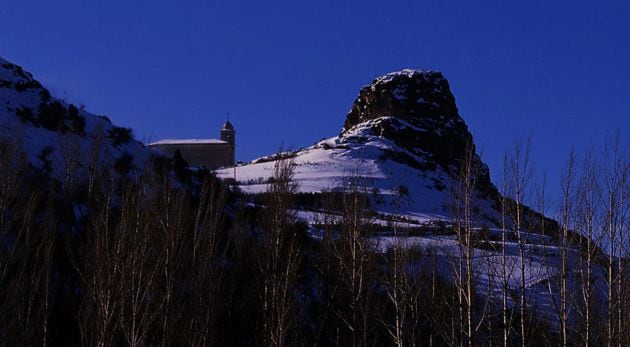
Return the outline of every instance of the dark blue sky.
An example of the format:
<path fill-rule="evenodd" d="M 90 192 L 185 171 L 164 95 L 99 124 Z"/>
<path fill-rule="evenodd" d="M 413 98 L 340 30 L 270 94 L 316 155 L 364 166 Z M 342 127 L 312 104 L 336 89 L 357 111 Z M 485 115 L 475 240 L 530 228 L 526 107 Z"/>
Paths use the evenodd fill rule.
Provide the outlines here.
<path fill-rule="evenodd" d="M 98 114 L 108 114 L 116 124 L 132 127 L 140 140 L 170 137 L 216 137 L 228 110 L 237 129 L 238 159 L 247 160 L 273 152 L 282 145 L 298 148 L 337 133 L 360 87 L 382 74 L 404 68 L 440 69 L 449 80 L 462 115 L 471 128 L 483 156 L 497 179 L 501 171 L 501 158 L 515 134 L 532 134 L 537 169 L 548 168 L 551 182 L 556 184 L 558 169 L 572 143 L 580 150 L 586 142 L 598 143 L 608 132 L 630 130 L 630 6 L 627 1 L 332 1 L 254 1 L 74 0 L 36 1 L 23 0 L 4 2 L 0 7 L 0 55 L 24 66 L 55 93 Z"/>

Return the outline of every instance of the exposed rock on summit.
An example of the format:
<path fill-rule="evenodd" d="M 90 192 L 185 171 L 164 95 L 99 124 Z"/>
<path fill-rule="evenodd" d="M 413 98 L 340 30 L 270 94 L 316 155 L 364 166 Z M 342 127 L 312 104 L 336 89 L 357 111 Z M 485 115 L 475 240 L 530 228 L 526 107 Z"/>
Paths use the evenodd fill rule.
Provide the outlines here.
<path fill-rule="evenodd" d="M 426 71 L 405 69 L 401 71 L 388 74 L 377 78 L 369 85 L 361 89 L 346 119 L 344 126 L 344 132 L 359 123 L 369 120 L 387 116 L 394 116 L 406 120 L 414 125 L 419 126 L 425 125 L 427 121 L 445 124 L 449 121 L 457 121 L 464 123 L 459 116 L 457 108 L 447 80 L 438 71 Z"/>
<path fill-rule="evenodd" d="M 354 126 L 371 121 L 371 134 L 389 139 L 397 145 L 418 156 L 426 158 L 423 169 L 433 169 L 436 165 L 441 167 L 446 173 L 455 174 L 459 171 L 461 161 L 469 144 L 475 150 L 472 136 L 465 122 L 460 116 L 448 82 L 439 71 L 423 71 L 406 69 L 376 78 L 371 84 L 362 88 L 346 118 L 341 135 L 349 134 Z M 492 187 L 487 166 L 481 162 L 479 157 L 475 156 L 476 163 L 480 169 L 478 182 L 482 191 Z M 406 159 L 394 156 L 390 159 L 401 161 Z"/>

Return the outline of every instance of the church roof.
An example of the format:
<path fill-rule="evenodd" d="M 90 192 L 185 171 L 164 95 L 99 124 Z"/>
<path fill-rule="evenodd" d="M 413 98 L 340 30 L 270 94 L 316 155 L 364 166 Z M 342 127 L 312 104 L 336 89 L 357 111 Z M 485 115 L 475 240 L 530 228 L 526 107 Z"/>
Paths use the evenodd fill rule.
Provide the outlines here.
<path fill-rule="evenodd" d="M 166 139 L 151 143 L 150 142 L 149 146 L 160 145 L 172 145 L 193 144 L 226 144 L 227 142 L 221 140 L 215 139 Z"/>
<path fill-rule="evenodd" d="M 227 120 L 223 126 L 222 130 L 234 130 L 234 128 L 232 124 L 231 124 L 229 120 L 228 121 Z"/>

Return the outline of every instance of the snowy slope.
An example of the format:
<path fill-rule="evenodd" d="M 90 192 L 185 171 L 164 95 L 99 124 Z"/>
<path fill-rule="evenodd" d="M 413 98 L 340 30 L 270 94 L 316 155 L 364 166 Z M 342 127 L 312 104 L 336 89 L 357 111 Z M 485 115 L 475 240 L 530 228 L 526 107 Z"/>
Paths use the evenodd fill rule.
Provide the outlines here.
<path fill-rule="evenodd" d="M 350 177 L 358 176 L 362 190 L 370 195 L 373 209 L 381 213 L 401 215 L 418 222 L 452 219 L 454 191 L 465 153 L 473 153 L 472 160 L 476 168 L 475 179 L 478 184 L 474 197 L 474 203 L 479 209 L 475 218 L 479 224 L 496 225 L 499 217 L 496 199 L 499 193 L 490 181 L 489 169 L 476 154 L 471 135 L 457 108 L 447 80 L 438 71 L 412 70 L 406 69 L 379 77 L 361 89 L 345 119 L 341 133 L 305 149 L 279 155 L 292 158 L 295 164 L 295 180 L 301 192 L 319 192 L 343 189 Z M 236 180 L 242 190 L 249 193 L 259 193 L 265 191 L 267 182 L 273 171 L 276 156 L 262 158 L 236 168 Z M 216 172 L 222 178 L 234 178 L 234 169 L 224 169 Z"/>
<path fill-rule="evenodd" d="M 343 189 L 349 177 L 358 176 L 361 188 L 372 196 L 375 209 L 380 212 L 398 214 L 419 222 L 451 219 L 453 199 L 450 189 L 453 179 L 438 166 L 433 170 L 421 170 L 393 159 L 392 153 L 402 153 L 422 164 L 426 159 L 398 146 L 385 137 L 373 135 L 371 129 L 381 122 L 389 120 L 387 116 L 359 124 L 341 135 L 324 140 L 310 147 L 290 154 L 295 164 L 295 174 L 294 179 L 300 192 L 319 192 Z M 250 193 L 262 193 L 268 188 L 266 182 L 272 174 L 276 161 L 269 157 L 255 160 L 252 163 L 236 167 L 236 179 L 241 190 Z M 499 217 L 490 202 L 479 195 L 477 203 L 485 207 L 479 221 L 488 222 Z M 224 178 L 234 178 L 234 169 L 228 168 L 217 171 L 218 176 Z M 400 121 L 402 127 L 413 127 L 413 125 Z"/>
<path fill-rule="evenodd" d="M 561 272 L 561 249 L 553 239 L 537 234 L 529 234 L 525 247 L 525 266 L 522 272 L 518 243 L 514 241 L 506 241 L 506 277 L 508 293 L 508 305 L 517 307 L 522 275 L 524 273 L 526 297 L 532 309 L 546 316 L 551 322 L 557 325 L 560 300 L 558 284 Z M 374 236 L 375 244 L 383 252 L 395 246 L 406 248 L 414 248 L 432 252 L 441 275 L 453 278 L 456 271 L 454 267 L 458 264 L 459 244 L 454 235 L 436 235 L 429 234 L 420 236 Z M 502 297 L 502 255 L 500 251 L 474 249 L 473 263 L 475 287 L 480 294 L 498 303 Z M 567 287 L 572 296 L 579 295 L 579 249 L 574 246 L 567 250 Z M 593 277 L 602 294 L 605 275 L 605 269 L 600 265 L 596 265 L 593 270 Z M 500 241 L 491 241 L 496 247 L 500 249 Z M 498 234 L 500 230 L 491 230 Z M 420 266 L 429 266 L 429 264 L 420 264 Z"/>
<path fill-rule="evenodd" d="M 300 192 L 320 192 L 343 188 L 346 179 L 358 172 L 361 178 L 360 183 L 368 193 L 377 188 L 382 202 L 375 206 L 376 210 L 388 214 L 400 215 L 406 220 L 428 224 L 432 221 L 451 221 L 453 200 L 449 187 L 453 179 L 438 167 L 434 170 L 420 170 L 390 159 L 383 159 L 384 154 L 393 151 L 405 151 L 387 139 L 372 135 L 369 129 L 385 119 L 375 119 L 358 125 L 342 135 L 330 138 L 292 154 L 295 165 L 295 181 Z M 526 246 L 527 262 L 525 273 L 529 296 L 536 299 L 540 304 L 549 305 L 547 282 L 558 274 L 558 258 L 559 251 L 552 238 L 535 233 L 528 233 Z M 440 235 L 396 236 L 383 231 L 379 236 L 374 237 L 377 247 L 383 252 L 394 246 L 429 248 L 436 249 L 445 274 L 450 272 L 449 265 L 458 253 L 458 244 L 454 235 Z M 276 161 L 266 157 L 236 168 L 237 183 L 242 190 L 249 193 L 261 193 L 267 189 L 266 181 L 272 174 Z M 500 288 L 500 275 L 501 253 L 477 248 L 474 258 L 477 270 L 478 286 L 495 294 Z M 500 220 L 500 215 L 491 202 L 478 194 L 475 203 L 484 212 L 479 215 L 478 225 L 489 226 L 497 238 L 500 232 L 494 222 Z M 508 284 L 515 291 L 520 283 L 520 267 L 517 242 L 509 241 L 506 248 L 509 277 Z M 314 225 L 323 222 L 326 212 L 296 211 L 297 217 Z M 235 171 L 229 168 L 218 171 L 219 177 L 232 178 Z M 391 222 L 376 218 L 369 221 L 380 225 L 393 227 Z M 543 255 L 551 255 L 551 262 L 548 268 L 542 264 Z M 403 185 L 408 187 L 408 194 L 400 195 L 397 188 Z M 398 222 L 397 228 L 413 227 L 418 225 Z M 577 261 L 573 255 L 572 263 Z M 415 157 L 419 161 L 425 158 Z M 410 126 L 403 121 L 403 126 Z"/>
<path fill-rule="evenodd" d="M 379 77 L 361 90 L 346 119 L 341 134 L 319 142 L 305 149 L 264 157 L 242 165 L 217 171 L 219 177 L 233 179 L 242 191 L 254 194 L 265 192 L 276 162 L 281 158 L 290 158 L 295 164 L 294 180 L 300 192 L 309 193 L 344 190 L 350 177 L 360 177 L 359 184 L 371 199 L 373 209 L 380 213 L 366 221 L 379 226 L 377 234 L 372 237 L 375 247 L 384 253 L 394 245 L 433 251 L 441 276 L 453 279 L 455 271 L 452 264 L 458 264 L 461 247 L 455 236 L 440 231 L 435 222 L 454 222 L 454 193 L 462 163 L 462 158 L 468 144 L 474 153 L 472 137 L 458 111 L 447 81 L 439 72 L 431 71 L 404 70 Z M 519 245 L 511 235 L 505 245 L 507 278 L 510 305 L 518 305 L 516 295 L 524 275 L 527 299 L 533 309 L 543 313 L 557 323 L 558 281 L 560 266 L 558 239 L 529 228 L 524 234 L 525 268 L 521 269 Z M 473 259 L 476 287 L 479 294 L 492 298 L 498 302 L 502 295 L 502 254 L 499 245 L 501 212 L 498 191 L 490 180 L 489 170 L 478 155 L 474 155 L 473 161 L 478 170 L 476 175 L 477 187 L 473 194 L 473 225 L 486 228 L 494 236 L 482 247 L 474 249 Z M 321 221 L 338 218 L 337 211 L 302 210 L 295 211 L 296 217 L 309 223 L 312 237 L 321 237 Z M 578 250 L 574 244 L 568 252 L 569 273 L 567 280 L 571 292 L 574 288 L 579 269 Z M 536 226 L 541 216 L 535 214 L 524 219 Z M 601 285 L 603 277 L 603 269 L 597 268 L 595 276 Z M 406 234 L 405 228 L 414 228 L 412 233 Z"/>
<path fill-rule="evenodd" d="M 22 142 L 29 161 L 35 168 L 41 168 L 48 162 L 54 174 L 61 175 L 66 170 L 78 170 L 86 164 L 90 155 L 94 155 L 94 149 L 99 148 L 98 164 L 104 168 L 112 168 L 115 162 L 124 155 L 130 155 L 133 165 L 141 167 L 151 153 L 138 141 L 125 139 L 126 129 L 114 126 L 107 117 L 94 115 L 58 99 L 51 97 L 49 92 L 29 73 L 18 66 L 0 58 L 0 136 L 4 138 L 8 137 L 17 138 Z M 57 124 L 57 119 L 61 117 L 62 121 Z"/>

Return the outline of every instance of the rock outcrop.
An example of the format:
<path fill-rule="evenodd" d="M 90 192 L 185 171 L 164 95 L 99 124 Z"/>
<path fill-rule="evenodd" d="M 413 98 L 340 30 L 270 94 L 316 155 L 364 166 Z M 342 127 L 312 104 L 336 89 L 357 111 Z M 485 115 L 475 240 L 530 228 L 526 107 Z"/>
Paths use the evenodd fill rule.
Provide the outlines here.
<path fill-rule="evenodd" d="M 346 118 L 341 135 L 349 133 L 355 126 L 371 121 L 371 134 L 391 140 L 398 146 L 424 159 L 423 163 L 414 163 L 410 158 L 393 153 L 391 159 L 405 162 L 410 165 L 430 170 L 438 166 L 451 175 L 456 175 L 460 172 L 462 160 L 468 147 L 475 153 L 473 138 L 466 124 L 459 114 L 454 97 L 450 90 L 449 83 L 440 72 L 412 70 L 407 69 L 376 78 L 371 84 L 362 88 Z M 490 180 L 488 168 L 476 154 L 473 162 L 478 169 L 478 189 L 491 193 L 496 191 Z"/>

